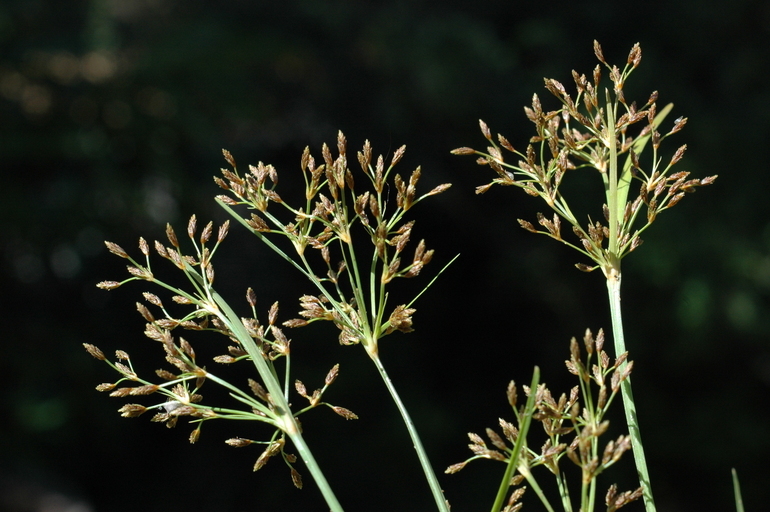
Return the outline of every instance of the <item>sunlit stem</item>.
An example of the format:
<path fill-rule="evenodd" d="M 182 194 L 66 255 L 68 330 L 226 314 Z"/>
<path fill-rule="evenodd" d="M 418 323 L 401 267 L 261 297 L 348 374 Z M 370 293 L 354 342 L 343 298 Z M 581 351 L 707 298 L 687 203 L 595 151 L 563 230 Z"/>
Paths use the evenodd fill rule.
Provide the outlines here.
<path fill-rule="evenodd" d="M 656 512 L 651 488 L 649 475 L 640 432 L 635 404 L 633 396 L 630 378 L 626 378 L 621 384 L 621 391 L 626 419 L 631 439 L 632 448 L 638 475 L 643 492 L 643 496 L 646 512 Z M 621 313 L 620 283 L 621 279 L 620 273 L 613 270 L 607 275 L 607 284 L 609 296 L 613 335 L 616 357 L 626 352 Z M 621 373 L 628 363 L 624 362 L 620 367 Z"/>
<path fill-rule="evenodd" d="M 607 206 L 609 210 L 609 248 L 610 258 L 614 260 L 618 256 L 619 238 L 618 205 L 618 169 L 617 140 L 615 134 L 615 114 L 613 104 L 608 98 L 606 109 L 607 120 L 606 125 L 606 132 L 607 142 L 609 149 L 609 179 L 607 195 Z"/>
<path fill-rule="evenodd" d="M 298 452 L 305 465 L 308 469 L 332 512 L 344 512 L 303 437 L 298 424 L 283 393 L 282 385 L 275 377 L 263 356 L 262 352 L 253 340 L 238 316 L 219 294 L 212 289 L 211 293 L 221 311 L 220 319 L 224 322 L 251 357 L 254 364 L 270 395 L 274 413 L 277 418 L 278 426 L 288 435 Z"/>
<path fill-rule="evenodd" d="M 526 438 L 536 406 L 535 399 L 539 382 L 539 367 L 535 366 L 529 394 L 523 413 L 519 419 L 519 433 L 510 456 L 507 468 L 500 486 L 494 503 L 492 508 L 492 512 L 500 512 L 506 497 L 510 488 L 510 483 L 516 469 L 519 465 L 519 461 L 520 455 L 526 444 Z"/>
<path fill-rule="evenodd" d="M 435 473 L 431 465 L 428 457 L 415 426 L 409 414 L 379 358 L 375 356 L 372 359 L 376 366 L 401 415 L 409 434 L 426 478 L 434 498 L 437 509 L 441 512 L 449 512 L 449 507 Z"/>

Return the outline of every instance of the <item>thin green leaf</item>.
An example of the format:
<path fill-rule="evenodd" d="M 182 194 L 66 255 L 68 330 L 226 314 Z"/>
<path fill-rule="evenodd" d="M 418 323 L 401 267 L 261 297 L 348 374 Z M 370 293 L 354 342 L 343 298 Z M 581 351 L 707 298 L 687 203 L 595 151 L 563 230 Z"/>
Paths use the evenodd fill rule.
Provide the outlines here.
<path fill-rule="evenodd" d="M 632 161 L 629 153 L 624 164 L 622 173 L 618 181 L 618 193 L 617 197 L 618 201 L 617 205 L 619 218 L 623 217 L 631 183 L 632 177 Z M 631 148 L 636 155 L 640 155 L 651 137 L 652 131 L 646 135 L 638 139 L 633 143 Z M 654 126 L 656 130 L 673 108 L 673 103 L 669 103 L 654 119 Z"/>

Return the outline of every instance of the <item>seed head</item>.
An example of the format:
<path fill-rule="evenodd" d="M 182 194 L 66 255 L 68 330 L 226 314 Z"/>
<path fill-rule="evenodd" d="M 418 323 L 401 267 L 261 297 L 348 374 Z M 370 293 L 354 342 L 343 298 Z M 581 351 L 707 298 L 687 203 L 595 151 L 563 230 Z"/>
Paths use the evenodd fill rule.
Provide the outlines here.
<path fill-rule="evenodd" d="M 642 56 L 641 48 L 639 43 L 636 43 L 632 48 L 627 59 L 627 63 L 632 65 L 633 68 L 637 68 L 641 60 Z"/>
<path fill-rule="evenodd" d="M 89 354 L 90 354 L 95 358 L 102 361 L 106 360 L 104 353 L 96 346 L 91 344 L 83 343 L 83 345 Z"/>
<path fill-rule="evenodd" d="M 330 370 L 325 378 L 325 385 L 328 386 L 332 384 L 336 379 L 339 374 L 339 364 L 335 364 L 333 368 Z"/>
<path fill-rule="evenodd" d="M 594 52 L 597 58 L 601 63 L 606 64 L 607 64 L 603 55 L 602 49 L 601 46 L 598 41 L 594 40 Z"/>
<path fill-rule="evenodd" d="M 117 244 L 113 243 L 114 242 L 104 241 L 105 244 L 110 252 L 120 257 L 125 258 L 129 258 L 128 254 Z"/>
<path fill-rule="evenodd" d="M 252 444 L 252 441 L 247 439 L 241 438 L 230 438 L 224 442 L 230 446 L 237 447 L 244 447 L 249 445 Z"/>
<path fill-rule="evenodd" d="M 358 419 L 358 416 L 351 411 L 345 408 L 336 406 L 332 406 L 333 411 L 337 414 L 348 420 Z"/>
<path fill-rule="evenodd" d="M 178 249 L 180 246 L 173 228 L 170 223 L 167 223 L 166 230 L 166 234 L 170 242 L 174 247 Z"/>
<path fill-rule="evenodd" d="M 234 159 L 232 155 L 228 150 L 224 149 L 222 149 L 223 154 L 225 159 L 230 166 L 234 169 L 236 168 L 236 164 Z"/>
<path fill-rule="evenodd" d="M 147 408 L 139 404 L 126 404 L 117 411 L 120 412 L 122 417 L 126 417 L 128 418 L 132 417 L 136 417 L 146 412 Z"/>

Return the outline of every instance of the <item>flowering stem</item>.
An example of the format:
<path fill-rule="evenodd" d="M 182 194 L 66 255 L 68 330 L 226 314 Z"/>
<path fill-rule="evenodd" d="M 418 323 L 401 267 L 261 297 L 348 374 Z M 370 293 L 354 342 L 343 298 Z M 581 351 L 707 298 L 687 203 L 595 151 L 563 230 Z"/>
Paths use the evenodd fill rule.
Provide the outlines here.
<path fill-rule="evenodd" d="M 211 289 L 213 298 L 221 312 L 219 317 L 227 326 L 249 354 L 270 395 L 274 413 L 277 417 L 278 427 L 288 435 L 320 490 L 332 512 L 344 512 L 303 437 L 285 396 L 281 384 L 275 377 L 268 366 L 263 356 L 262 352 L 253 340 L 240 319 L 220 295 Z"/>
<path fill-rule="evenodd" d="M 449 508 L 440 485 L 423 446 L 415 426 L 406 408 L 400 398 L 379 357 L 375 355 L 371 357 L 375 364 L 402 417 L 410 436 L 417 454 L 425 476 L 428 482 L 438 510 L 442 512 L 449 512 Z"/>
<path fill-rule="evenodd" d="M 630 376 L 621 382 L 621 391 L 625 414 L 631 440 L 634 458 L 643 493 L 646 512 L 655 512 L 656 508 L 653 499 L 648 470 L 639 428 L 634 400 L 632 392 Z M 620 302 L 620 284 L 621 278 L 620 273 L 613 269 L 608 274 L 607 281 L 614 342 L 616 357 L 626 352 L 623 330 Z M 621 366 L 621 370 L 628 364 L 624 362 Z"/>
<path fill-rule="evenodd" d="M 609 148 L 609 177 L 607 195 L 607 204 L 609 211 L 609 253 L 614 256 L 619 254 L 618 247 L 619 238 L 618 205 L 618 166 L 617 143 L 615 131 L 615 115 L 614 106 L 608 97 L 606 108 L 607 112 L 607 144 Z"/>
<path fill-rule="evenodd" d="M 492 508 L 492 512 L 499 512 L 502 508 L 509 489 L 511 485 L 511 480 L 516 469 L 519 465 L 519 459 L 521 451 L 525 446 L 527 433 L 536 407 L 535 400 L 539 383 L 539 367 L 535 366 L 529 394 L 523 413 L 519 419 L 519 433 L 509 459 L 508 465 Z M 546 508 L 550 509 L 550 505 L 545 501 Z M 527 468 L 526 473 L 530 473 Z M 537 495 L 542 496 L 541 492 Z"/>

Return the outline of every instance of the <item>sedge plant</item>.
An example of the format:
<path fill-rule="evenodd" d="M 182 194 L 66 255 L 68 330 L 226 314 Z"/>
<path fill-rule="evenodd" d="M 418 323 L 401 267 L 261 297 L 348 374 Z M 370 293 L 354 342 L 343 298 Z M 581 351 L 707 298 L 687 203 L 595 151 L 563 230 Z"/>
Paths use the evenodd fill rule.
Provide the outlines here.
<path fill-rule="evenodd" d="M 305 183 L 305 203 L 298 206 L 288 205 L 275 191 L 279 176 L 273 166 L 260 163 L 241 174 L 232 155 L 225 151 L 225 157 L 232 169 L 223 169 L 221 178 L 215 178 L 216 183 L 230 194 L 217 196 L 217 201 L 232 216 L 307 278 L 316 289 L 316 295 L 306 294 L 301 299 L 301 318 L 290 321 L 289 326 L 298 327 L 317 321 L 331 321 L 339 330 L 339 342 L 344 345 L 361 345 L 377 369 L 399 412 L 408 431 L 438 511 L 448 512 L 448 505 L 417 430 L 379 356 L 380 339 L 396 331 L 412 332 L 413 304 L 427 287 L 406 304 L 390 305 L 388 290 L 393 280 L 416 277 L 434 256 L 421 239 L 409 256 L 404 252 L 411 239 L 414 221 L 405 219 L 405 214 L 421 200 L 447 190 L 452 185 L 442 184 L 421 195 L 417 195 L 417 185 L 422 172 L 419 166 L 405 179 L 393 170 L 405 153 L 406 145 L 396 150 L 387 166 L 382 155 L 374 159 L 370 142 L 366 141 L 357 158 L 362 173 L 356 178 L 348 165 L 346 137 L 339 131 L 337 142 L 337 156 L 333 157 L 330 148 L 324 143 L 322 150 L 323 163 L 318 165 L 307 147 L 302 156 L 301 168 Z M 308 249 L 320 252 L 321 262 L 312 261 Z M 275 242 L 275 238 L 289 240 L 289 248 L 285 249 Z M 390 179 L 395 191 L 395 198 L 389 197 Z M 245 208 L 248 214 L 238 213 L 237 207 Z M 362 237 L 365 243 L 356 243 Z"/>
<path fill-rule="evenodd" d="M 620 305 L 621 260 L 642 244 L 641 234 L 650 227 L 660 213 L 676 205 L 685 195 L 700 186 L 711 184 L 717 178 L 690 179 L 687 171 L 672 172 L 685 153 L 686 145 L 681 145 L 668 160 L 661 155 L 661 143 L 685 127 L 688 118 L 680 117 L 664 132 L 662 126 L 673 105 L 657 109 L 658 92 L 653 92 L 642 105 L 626 99 L 624 89 L 627 80 L 641 62 L 642 52 L 638 43 L 633 46 L 623 67 L 607 64 L 600 44 L 594 40 L 594 53 L 599 62 L 590 75 L 571 72 L 576 91 L 573 96 L 561 82 L 546 77 L 545 88 L 562 104 L 554 110 L 544 110 L 540 98 L 534 94 L 531 107 L 525 107 L 526 116 L 535 125 L 535 133 L 524 151 L 517 149 L 501 134 L 495 138 L 486 123 L 480 121 L 481 131 L 489 145 L 484 151 L 468 147 L 458 148 L 452 152 L 459 155 L 476 155 L 478 164 L 491 167 L 498 175 L 488 184 L 477 188 L 477 193 L 483 193 L 494 185 L 516 186 L 531 196 L 540 197 L 553 212 L 553 217 L 538 213 L 538 227 L 526 220 L 518 219 L 520 226 L 531 232 L 548 236 L 574 249 L 592 262 L 576 264 L 578 269 L 588 272 L 600 269 L 606 280 L 616 358 L 627 352 Z M 597 173 L 604 191 L 605 200 L 594 216 L 575 215 L 561 189 L 563 180 L 577 178 L 589 169 Z M 654 512 L 655 508 L 630 379 L 626 377 L 620 387 L 633 453 L 647 511 Z M 562 236 L 562 222 L 566 222 L 576 237 L 573 241 Z M 609 79 L 609 84 L 603 83 L 603 67 Z"/>
<path fill-rule="evenodd" d="M 150 245 L 141 237 L 138 244 L 145 262 L 136 261 L 118 244 L 105 242 L 111 253 L 128 260 L 128 278 L 122 281 L 103 281 L 96 286 L 106 290 L 112 290 L 132 281 L 151 283 L 171 293 L 171 302 L 185 308 L 187 312 L 181 316 L 175 314 L 156 293 L 144 292 L 142 297 L 155 313 L 143 303 L 137 303 L 137 309 L 146 322 L 144 336 L 159 343 L 165 355 L 165 362 L 174 370 L 158 369 L 153 377 L 138 375 L 126 350 L 117 350 L 114 363 L 96 345 L 84 344 L 87 351 L 97 359 L 107 362 L 121 377 L 115 382 L 99 384 L 96 389 L 117 397 L 154 395 L 166 398 L 151 405 L 125 404 L 118 411 L 124 417 L 136 417 L 150 411 L 156 412 L 151 421 L 165 423 L 168 428 L 175 427 L 180 417 L 188 417 L 196 426 L 188 438 L 192 444 L 198 441 L 204 422 L 216 419 L 251 420 L 266 424 L 273 430 L 267 442 L 238 437 L 225 440 L 232 447 L 244 447 L 253 444 L 266 446 L 255 462 L 254 472 L 263 467 L 271 457 L 280 456 L 289 467 L 292 481 L 300 489 L 303 484 L 299 471 L 293 466 L 298 457 L 286 451 L 286 437 L 290 439 L 318 486 L 331 510 L 337 512 L 343 510 L 303 437 L 297 416 L 320 405 L 327 405 L 346 419 L 355 419 L 356 415 L 347 409 L 322 402 L 322 395 L 338 376 L 340 366 L 336 365 L 326 375 L 324 386 L 309 396 L 303 383 L 297 379 L 295 386 L 297 392 L 308 400 L 308 406 L 292 412 L 290 404 L 290 341 L 277 322 L 279 303 L 274 303 L 268 311 L 266 324 L 260 321 L 256 311 L 256 295 L 251 287 L 246 291 L 246 298 L 251 310 L 251 317 L 239 317 L 214 287 L 215 274 L 212 258 L 229 231 L 229 221 L 220 226 L 214 247 L 207 247 L 213 233 L 213 223 L 208 223 L 197 238 L 197 217 L 191 216 L 187 232 L 194 248 L 194 254 L 185 254 L 173 228 L 168 224 L 166 231 L 170 246 L 154 242 L 155 253 L 169 261 L 187 277 L 189 287 L 180 287 L 162 280 L 152 266 Z M 215 362 L 226 365 L 246 360 L 254 364 L 259 380 L 248 379 L 247 386 L 239 386 L 200 362 L 191 343 L 183 337 L 174 335 L 177 330 L 214 332 L 225 336 L 232 344 L 227 347 L 227 353 L 214 358 Z M 201 389 L 206 382 L 212 382 L 226 389 L 235 402 L 225 407 L 204 402 Z"/>
<path fill-rule="evenodd" d="M 326 144 L 318 162 L 306 147 L 299 165 L 304 181 L 304 199 L 288 202 L 277 192 L 278 170 L 261 162 L 241 171 L 231 153 L 223 151 L 228 167 L 214 180 L 226 193 L 216 197 L 222 209 L 303 275 L 311 289 L 300 296 L 298 317 L 278 324 L 278 304 L 274 304 L 263 319 L 256 312 L 256 295 L 250 287 L 245 296 L 252 315 L 243 318 L 214 288 L 213 257 L 228 233 L 228 221 L 220 227 L 213 246 L 214 228 L 210 222 L 200 233 L 194 215 L 186 228 L 193 251 L 184 250 L 171 226 L 165 230 L 170 246 L 155 241 L 154 252 L 174 265 L 187 279 L 184 288 L 161 279 L 152 267 L 150 245 L 142 238 L 138 244 L 145 261 L 138 261 L 115 243 L 107 242 L 108 250 L 129 262 L 127 280 L 99 282 L 99 288 L 111 290 L 133 281 L 148 282 L 171 293 L 171 308 L 157 295 L 146 291 L 137 309 L 146 322 L 145 335 L 159 344 L 171 369 L 160 369 L 152 379 L 138 374 L 127 351 L 118 350 L 113 361 L 94 345 L 85 344 L 89 354 L 109 364 L 121 377 L 96 388 L 117 397 L 154 395 L 164 398 L 149 405 L 125 404 L 118 412 L 129 418 L 154 410 L 154 420 L 173 428 L 184 415 L 195 425 L 189 441 L 198 441 L 203 423 L 215 419 L 253 420 L 268 425 L 273 433 L 261 442 L 242 437 L 226 440 L 230 446 L 264 445 L 254 469 L 279 456 L 288 465 L 294 485 L 302 486 L 295 455 L 286 450 L 292 443 L 333 512 L 343 510 L 302 435 L 297 416 L 322 405 L 349 420 L 357 417 L 350 410 L 325 402 L 322 397 L 339 373 L 339 365 L 329 370 L 323 386 L 310 393 L 300 380 L 292 381 L 290 340 L 284 330 L 327 321 L 337 327 L 341 345 L 359 345 L 376 367 L 407 428 L 438 512 L 450 509 L 413 421 L 380 359 L 381 340 L 392 333 L 413 331 L 414 303 L 446 267 L 442 268 L 410 301 L 389 301 L 392 283 L 419 275 L 434 256 L 423 240 L 411 244 L 415 224 L 406 214 L 420 201 L 447 190 L 447 183 L 418 195 L 419 166 L 405 178 L 393 170 L 405 153 L 405 145 L 394 152 L 387 165 L 383 156 L 374 157 L 368 140 L 356 155 L 361 172 L 348 166 L 347 141 L 340 131 L 334 156 Z M 671 171 L 684 155 L 683 145 L 666 162 L 660 154 L 661 142 L 682 129 L 687 120 L 680 116 L 663 135 L 660 129 L 672 106 L 658 110 L 656 92 L 641 106 L 625 100 L 624 85 L 641 60 L 641 48 L 635 44 L 623 68 L 607 64 L 599 43 L 593 45 L 599 63 L 589 78 L 573 71 L 574 96 L 557 80 L 545 79 L 546 88 L 562 105 L 546 112 L 536 94 L 525 111 L 536 132 L 523 152 L 518 150 L 501 134 L 496 137 L 482 120 L 479 126 L 489 145 L 482 151 L 467 147 L 454 150 L 455 155 L 476 155 L 478 164 L 490 166 L 498 176 L 476 191 L 480 194 L 493 185 L 512 185 L 546 201 L 554 216 L 538 215 L 539 228 L 527 220 L 518 220 L 523 229 L 550 237 L 582 253 L 591 263 L 576 264 L 583 271 L 601 270 L 607 282 L 615 354 L 614 363 L 603 349 L 605 334 L 587 331 L 582 341 L 588 356 L 583 359 L 578 341 L 572 339 L 567 367 L 580 384 L 556 400 L 535 371 L 530 386 L 522 386 L 527 402 L 519 407 L 515 383 L 507 389 L 517 425 L 501 420 L 502 436 L 488 428 L 491 449 L 479 435 L 470 434 L 473 457 L 505 461 L 508 465 L 491 511 L 515 512 L 525 488 L 509 489 L 526 481 L 548 512 L 555 509 L 530 469 L 542 465 L 556 477 L 559 500 L 565 511 L 593 511 L 597 503 L 597 477 L 631 448 L 641 484 L 638 490 L 619 493 L 613 485 L 603 498 L 609 512 L 643 496 L 647 512 L 655 509 L 633 398 L 620 306 L 621 260 L 641 244 L 640 236 L 662 211 L 672 207 L 696 187 L 712 183 L 716 177 L 689 180 L 689 173 Z M 561 191 L 562 181 L 584 169 L 598 171 L 606 201 L 586 223 L 573 213 Z M 214 332 L 229 340 L 228 353 L 213 359 L 220 364 L 214 372 L 198 361 L 191 342 L 175 334 L 182 330 Z M 616 395 L 621 394 L 629 435 L 601 444 L 600 438 L 607 430 L 606 414 Z M 258 375 L 241 386 L 224 377 L 226 366 L 250 360 Z M 235 405 L 209 404 L 200 391 L 207 381 L 226 388 Z M 565 456 L 580 468 L 580 492 L 573 497 L 559 462 Z M 540 451 L 533 450 L 526 440 L 533 421 L 541 424 L 548 438 Z M 562 237 L 562 222 L 569 223 L 576 239 Z M 293 392 L 308 402 L 292 410 Z M 602 66 L 607 70 L 610 85 L 602 84 Z M 457 471 L 469 461 L 449 467 L 448 473 Z"/>
<path fill-rule="evenodd" d="M 150 245 L 142 238 L 139 247 L 147 262 L 137 262 L 115 243 L 107 242 L 109 251 L 129 261 L 129 278 L 122 282 L 104 281 L 97 286 L 110 290 L 137 279 L 152 283 L 173 293 L 172 302 L 193 307 L 183 318 L 174 317 L 156 294 L 144 293 L 145 300 L 163 313 L 158 318 L 143 304 L 136 305 L 147 323 L 146 336 L 162 343 L 167 362 L 177 368 L 176 373 L 158 369 L 157 376 L 166 381 L 157 385 L 136 374 L 125 351 L 117 352 L 118 363 L 110 361 L 96 346 L 85 344 L 90 354 L 106 362 L 121 374 L 119 382 L 100 385 L 97 389 L 119 396 L 162 394 L 168 400 L 150 406 L 127 404 L 118 411 L 129 418 L 153 409 L 159 412 L 153 419 L 174 426 L 180 416 L 190 416 L 198 425 L 189 440 L 197 441 L 203 421 L 219 418 L 256 420 L 271 425 L 275 430 L 254 467 L 259 470 L 270 457 L 280 454 L 290 468 L 294 484 L 301 487 L 299 472 L 292 466 L 297 457 L 284 451 L 287 437 L 294 445 L 333 512 L 343 510 L 303 438 L 296 416 L 324 404 L 346 419 L 357 418 L 350 410 L 324 402 L 321 398 L 340 370 L 337 365 L 328 373 L 323 387 L 309 394 L 301 380 L 294 383 L 294 391 L 310 403 L 294 413 L 290 406 L 290 340 L 281 327 L 297 328 L 321 321 L 331 321 L 339 330 L 338 342 L 344 345 L 361 345 L 375 366 L 401 414 L 439 512 L 450 510 L 415 426 L 379 356 L 380 339 L 397 331 L 405 333 L 413 331 L 414 304 L 427 286 L 407 303 L 390 304 L 388 290 L 394 280 L 417 277 L 434 256 L 422 239 L 406 254 L 415 222 L 404 215 L 421 200 L 446 190 L 450 184 L 440 185 L 418 196 L 419 166 L 406 179 L 392 170 L 404 155 L 405 145 L 397 150 L 386 167 L 384 156 L 374 158 L 368 140 L 356 156 L 362 172 L 355 177 L 348 165 L 346 138 L 338 133 L 336 158 L 325 143 L 322 149 L 323 162 L 319 165 L 306 147 L 300 162 L 305 183 L 304 200 L 299 206 L 288 205 L 277 192 L 278 172 L 271 164 L 250 165 L 247 172 L 240 173 L 231 152 L 223 152 L 229 167 L 214 181 L 229 194 L 217 196 L 218 203 L 240 223 L 294 267 L 310 282 L 315 291 L 301 295 L 299 317 L 277 324 L 278 304 L 271 306 L 266 324 L 257 318 L 255 293 L 249 288 L 246 295 L 253 316 L 244 319 L 215 291 L 212 258 L 228 232 L 229 220 L 220 229 L 215 245 L 207 248 L 214 229 L 210 222 L 197 239 L 197 221 L 193 215 L 187 229 L 195 255 L 184 254 L 172 226 L 166 228 L 171 247 L 155 242 L 155 252 L 172 263 L 185 274 L 192 289 L 181 289 L 159 279 L 150 267 Z M 245 360 L 252 360 L 262 383 L 250 378 L 247 392 L 197 363 L 189 341 L 171 336 L 175 328 L 218 332 L 232 341 L 228 354 L 214 358 L 217 363 L 230 364 Z M 199 389 L 205 381 L 213 381 L 229 390 L 232 397 L 248 407 L 244 410 L 203 405 Z M 256 442 L 242 437 L 226 441 L 239 448 Z M 136 381 L 140 386 L 116 387 L 126 381 Z M 285 361 L 280 370 L 276 362 Z"/>
<path fill-rule="evenodd" d="M 605 336 L 601 329 L 595 337 L 590 330 L 586 330 L 582 340 L 587 354 L 584 359 L 577 339 L 572 338 L 570 344 L 570 358 L 566 362 L 567 370 L 577 377 L 579 382 L 568 394 L 561 394 L 557 400 L 545 384 L 540 383 L 539 368 L 535 368 L 531 386 L 522 386 L 527 399 L 525 405 L 519 407 L 517 385 L 511 380 L 507 390 L 508 402 L 514 412 L 516 425 L 503 419 L 498 420 L 503 436 L 489 427 L 485 431 L 493 447 L 489 447 L 479 434 L 469 433 L 469 447 L 474 455 L 465 461 L 448 467 L 445 473 L 456 473 L 473 460 L 484 459 L 503 461 L 507 467 L 491 510 L 493 512 L 516 512 L 523 506 L 521 501 L 528 484 L 546 511 L 552 512 L 556 510 L 532 469 L 543 465 L 555 478 L 560 506 L 566 512 L 593 512 L 597 504 L 598 476 L 619 461 L 623 454 L 631 448 L 630 436 L 622 435 L 601 446 L 600 439 L 608 430 L 607 412 L 632 370 L 633 362 L 627 362 L 628 353 L 622 353 L 613 363 L 604 349 Z M 607 512 L 613 512 L 642 496 L 642 488 L 618 493 L 617 486 L 612 484 L 603 496 Z M 565 455 L 580 470 L 579 493 L 574 497 L 570 492 L 568 473 L 560 464 Z M 546 438 L 539 452 L 531 448 L 530 424 L 534 421 L 540 423 Z"/>

